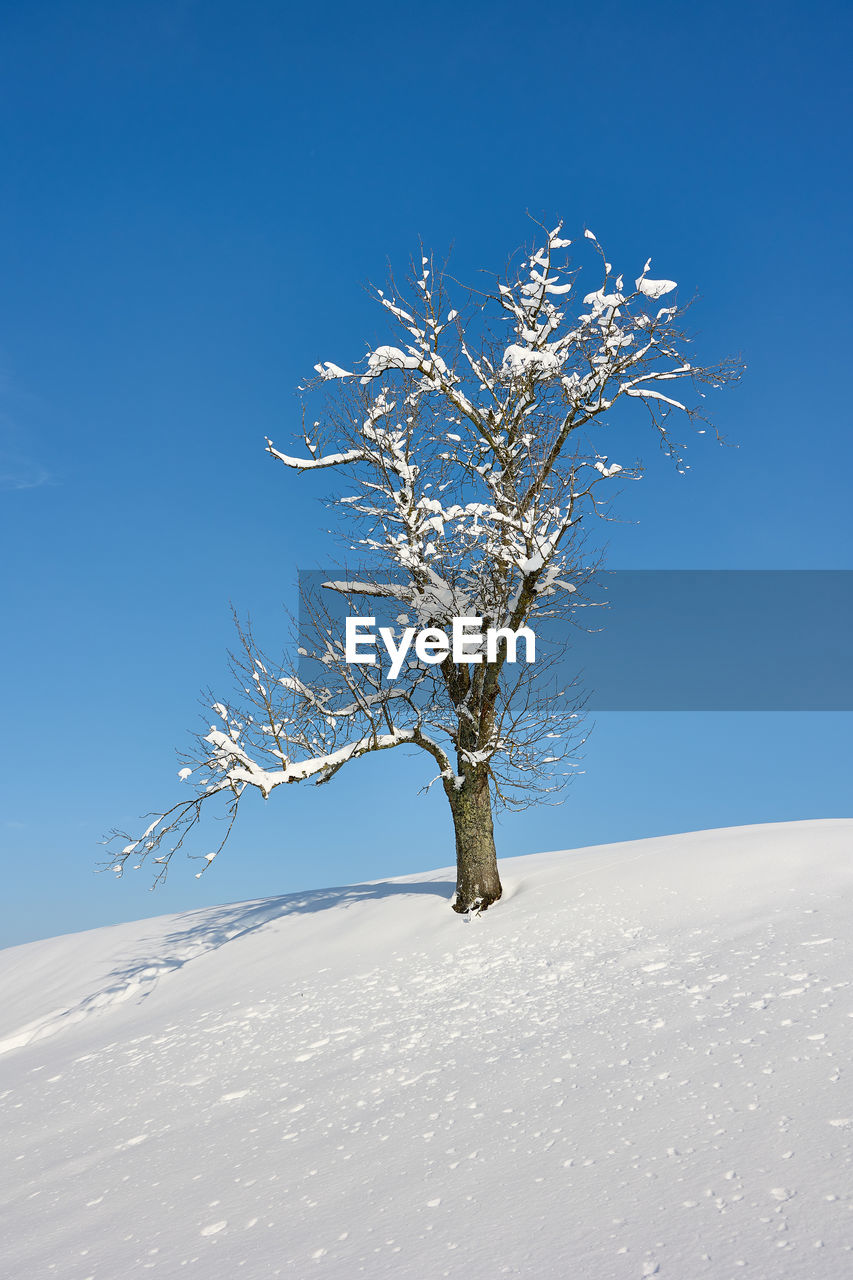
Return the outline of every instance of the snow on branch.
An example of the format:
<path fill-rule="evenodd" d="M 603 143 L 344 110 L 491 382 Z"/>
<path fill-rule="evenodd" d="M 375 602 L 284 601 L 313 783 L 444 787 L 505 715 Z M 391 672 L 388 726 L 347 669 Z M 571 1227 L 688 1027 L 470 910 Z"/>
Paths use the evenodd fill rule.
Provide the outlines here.
<path fill-rule="evenodd" d="M 332 467 L 363 460 L 364 454 L 361 449 L 351 449 L 344 452 L 319 457 L 299 458 L 288 455 L 276 449 L 271 440 L 267 439 L 267 452 L 290 468 L 299 471 Z"/>

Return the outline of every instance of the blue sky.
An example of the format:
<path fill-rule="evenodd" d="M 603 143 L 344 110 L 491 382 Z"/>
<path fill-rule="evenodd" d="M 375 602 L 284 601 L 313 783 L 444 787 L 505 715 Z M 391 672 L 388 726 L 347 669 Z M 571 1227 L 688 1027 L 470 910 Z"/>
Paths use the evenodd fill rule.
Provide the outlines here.
<path fill-rule="evenodd" d="M 703 355 L 742 353 L 750 368 L 743 384 L 717 399 L 715 419 L 737 450 L 696 439 L 688 476 L 678 476 L 648 441 L 646 479 L 625 491 L 621 524 L 608 526 L 609 565 L 622 568 L 850 568 L 850 216 L 848 57 L 852 13 L 844 3 L 559 5 L 530 11 L 504 3 L 311 6 L 249 2 L 48 3 L 0 4 L 0 280 L 0 440 L 2 763 L 0 944 L 213 902 L 426 869 L 452 860 L 452 836 L 442 796 L 417 797 L 424 774 L 420 759 L 365 759 L 319 792 L 295 788 L 251 807 L 216 866 L 198 882 L 193 864 L 176 864 L 165 889 L 150 894 L 148 876 L 96 876 L 100 834 L 180 795 L 174 752 L 198 723 L 200 688 L 229 688 L 223 653 L 232 640 L 229 600 L 274 644 L 283 604 L 295 605 L 295 571 L 333 563 L 319 477 L 292 477 L 262 451 L 265 434 L 287 443 L 299 407 L 293 389 L 318 359 L 352 360 L 380 325 L 362 284 L 406 263 L 419 238 L 440 252 L 453 243 L 455 272 L 470 281 L 481 267 L 497 269 L 529 233 L 524 211 L 564 221 L 569 236 L 590 225 L 626 275 L 652 255 L 655 272 L 700 295 L 693 317 Z M 849 713 L 602 713 L 566 803 L 505 820 L 498 834 L 506 856 L 700 827 L 851 814 Z"/>

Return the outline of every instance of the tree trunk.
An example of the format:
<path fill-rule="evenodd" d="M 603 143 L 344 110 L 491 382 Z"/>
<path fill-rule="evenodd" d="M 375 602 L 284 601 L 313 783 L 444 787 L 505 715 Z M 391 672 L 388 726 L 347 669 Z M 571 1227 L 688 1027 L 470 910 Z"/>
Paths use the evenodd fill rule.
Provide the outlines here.
<path fill-rule="evenodd" d="M 452 779 L 444 784 L 451 808 L 455 832 L 457 871 L 456 893 L 452 904 L 455 911 L 462 913 L 472 910 L 482 911 L 501 897 L 502 888 L 499 876 L 494 838 L 489 782 L 487 773 L 468 773 L 462 788 L 455 790 Z"/>

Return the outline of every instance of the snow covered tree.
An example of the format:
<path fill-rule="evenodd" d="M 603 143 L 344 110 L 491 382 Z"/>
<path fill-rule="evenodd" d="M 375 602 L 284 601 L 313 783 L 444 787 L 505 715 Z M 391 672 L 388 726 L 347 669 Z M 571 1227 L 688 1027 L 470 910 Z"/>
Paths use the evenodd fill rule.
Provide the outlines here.
<path fill-rule="evenodd" d="M 478 619 L 483 628 L 515 633 L 547 617 L 570 620 L 591 564 L 580 538 L 586 516 L 607 514 L 607 491 L 638 467 L 624 468 L 601 452 L 602 426 L 619 402 L 640 404 L 660 445 L 682 466 L 669 426 L 676 415 L 702 416 L 675 394 L 676 386 L 720 385 L 738 375 L 733 362 L 706 368 L 690 362 L 673 281 L 651 278 L 649 261 L 628 288 L 588 229 L 581 247 L 591 256 L 596 286 L 571 308 L 578 285 L 561 224 L 551 230 L 537 223 L 538 243 L 488 291 L 465 290 L 421 253 L 405 291 L 392 280 L 375 295 L 396 335 L 396 344 L 373 346 L 353 369 L 322 363 L 308 393 L 323 392 L 324 410 L 290 454 L 267 442 L 268 454 L 290 472 L 330 470 L 345 476 L 348 489 L 332 499 L 359 569 L 330 576 L 319 593 L 305 592 L 300 654 L 276 663 L 262 652 L 248 627 L 239 627 L 238 699 L 212 702 L 216 723 L 200 736 L 180 775 L 194 794 L 157 815 L 140 837 L 115 834 L 124 844 L 110 865 L 118 872 L 152 858 L 160 879 L 208 806 L 225 801 L 226 833 L 207 863 L 222 849 L 247 790 L 267 797 L 285 783 L 326 783 L 360 756 L 406 745 L 427 755 L 449 803 L 455 834 L 457 871 L 455 911 L 482 911 L 502 896 L 493 831 L 493 805 L 523 805 L 562 786 L 580 722 L 574 693 L 547 682 L 547 663 L 513 662 L 508 634 L 488 650 L 469 648 L 463 661 L 441 642 L 457 618 Z M 324 595 L 355 616 L 386 617 L 387 657 L 377 645 L 373 665 L 348 661 L 340 614 L 319 598 Z M 435 629 L 395 664 L 390 656 L 417 628 Z"/>

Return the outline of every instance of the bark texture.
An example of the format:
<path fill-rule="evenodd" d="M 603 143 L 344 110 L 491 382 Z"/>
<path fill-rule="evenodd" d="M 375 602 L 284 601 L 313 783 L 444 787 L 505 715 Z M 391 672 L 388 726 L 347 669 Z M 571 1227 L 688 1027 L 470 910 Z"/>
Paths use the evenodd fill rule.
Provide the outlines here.
<path fill-rule="evenodd" d="M 451 783 L 445 787 L 452 810 L 456 843 L 457 881 L 453 909 L 460 913 L 475 910 L 482 911 L 501 897 L 502 890 L 497 863 L 488 775 L 484 772 L 468 774 L 462 787 L 457 791 Z"/>

